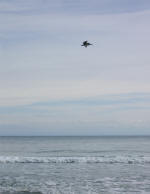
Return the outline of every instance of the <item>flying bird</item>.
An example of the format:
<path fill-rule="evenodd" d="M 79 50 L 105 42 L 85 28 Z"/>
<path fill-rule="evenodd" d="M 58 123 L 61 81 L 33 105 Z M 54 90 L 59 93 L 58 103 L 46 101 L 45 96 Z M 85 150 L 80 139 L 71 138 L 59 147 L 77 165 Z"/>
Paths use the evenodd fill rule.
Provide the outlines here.
<path fill-rule="evenodd" d="M 81 46 L 83 46 L 87 48 L 89 46 L 94 44 L 89 43 L 86 39 L 86 42 L 85 40 Z"/>

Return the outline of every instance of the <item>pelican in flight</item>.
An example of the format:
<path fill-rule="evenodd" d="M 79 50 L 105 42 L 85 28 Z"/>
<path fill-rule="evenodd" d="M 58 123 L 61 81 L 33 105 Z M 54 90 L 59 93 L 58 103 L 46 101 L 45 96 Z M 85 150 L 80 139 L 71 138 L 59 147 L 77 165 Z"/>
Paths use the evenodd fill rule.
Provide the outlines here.
<path fill-rule="evenodd" d="M 86 39 L 86 42 L 85 40 L 81 46 L 83 46 L 87 48 L 89 46 L 93 44 L 89 43 Z"/>

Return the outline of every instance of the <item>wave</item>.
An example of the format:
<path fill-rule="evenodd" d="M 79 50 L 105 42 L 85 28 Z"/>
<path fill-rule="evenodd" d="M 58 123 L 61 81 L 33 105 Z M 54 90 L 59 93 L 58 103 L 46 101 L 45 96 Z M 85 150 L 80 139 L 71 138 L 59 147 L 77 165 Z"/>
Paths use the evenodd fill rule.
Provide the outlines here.
<path fill-rule="evenodd" d="M 12 156 L 0 156 L 0 163 L 106 163 L 110 164 L 115 163 L 123 163 L 127 164 L 138 163 L 140 164 L 145 163 L 150 163 L 150 156 L 108 156 L 90 157 L 30 157 Z"/>

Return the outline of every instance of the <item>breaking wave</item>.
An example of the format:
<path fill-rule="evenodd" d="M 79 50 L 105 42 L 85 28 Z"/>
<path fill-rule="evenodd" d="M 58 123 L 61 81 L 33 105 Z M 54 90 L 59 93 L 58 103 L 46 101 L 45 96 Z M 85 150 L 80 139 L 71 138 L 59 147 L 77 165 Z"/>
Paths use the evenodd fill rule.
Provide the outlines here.
<path fill-rule="evenodd" d="M 89 157 L 29 157 L 11 156 L 0 156 L 0 163 L 109 163 L 107 164 L 116 163 L 123 163 L 128 164 L 137 163 L 141 164 L 144 163 L 150 163 L 150 156 L 107 156 Z"/>

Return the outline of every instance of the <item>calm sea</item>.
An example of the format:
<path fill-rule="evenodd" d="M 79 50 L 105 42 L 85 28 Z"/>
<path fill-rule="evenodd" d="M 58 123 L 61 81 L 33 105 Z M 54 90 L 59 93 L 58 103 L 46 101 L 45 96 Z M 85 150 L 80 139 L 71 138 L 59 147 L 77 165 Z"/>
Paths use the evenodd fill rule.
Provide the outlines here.
<path fill-rule="evenodd" d="M 143 193 L 150 193 L 150 137 L 119 137 L 116 136 L 112 137 L 0 137 L 0 194 L 113 194 L 136 193 L 134 194 Z"/>

